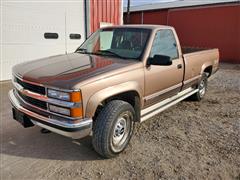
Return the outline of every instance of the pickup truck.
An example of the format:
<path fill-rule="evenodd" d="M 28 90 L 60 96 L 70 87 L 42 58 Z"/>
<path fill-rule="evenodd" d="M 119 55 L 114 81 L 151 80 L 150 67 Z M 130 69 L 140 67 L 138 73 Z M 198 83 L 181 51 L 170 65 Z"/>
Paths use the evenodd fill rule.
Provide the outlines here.
<path fill-rule="evenodd" d="M 90 36 L 74 53 L 59 55 L 23 63 L 13 67 L 13 81 L 14 88 L 9 93 L 9 98 L 12 104 L 13 118 L 22 124 L 25 128 L 36 125 L 47 130 L 75 139 L 91 135 L 94 149 L 102 156 L 106 158 L 111 158 L 121 153 L 128 146 L 136 122 L 142 122 L 148 119 L 188 97 L 199 102 L 206 94 L 208 78 L 217 71 L 219 63 L 219 53 L 218 49 L 181 48 L 177 35 L 173 27 L 157 25 L 124 25 L 101 28 Z"/>

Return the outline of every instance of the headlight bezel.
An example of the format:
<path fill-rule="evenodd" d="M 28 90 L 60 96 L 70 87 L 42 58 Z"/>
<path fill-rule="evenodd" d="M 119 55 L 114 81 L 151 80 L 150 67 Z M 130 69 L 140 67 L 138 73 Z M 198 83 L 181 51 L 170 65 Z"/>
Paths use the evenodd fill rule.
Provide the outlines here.
<path fill-rule="evenodd" d="M 82 100 L 81 92 L 79 91 L 66 92 L 64 91 L 52 89 L 53 88 L 48 88 L 47 91 L 47 97 L 56 99 L 69 102 L 81 102 Z"/>
<path fill-rule="evenodd" d="M 68 108 L 63 107 L 51 104 L 49 104 L 49 107 L 48 105 L 50 111 L 55 113 L 67 116 L 71 116 L 71 110 Z"/>
<path fill-rule="evenodd" d="M 48 98 L 57 99 L 55 100 L 63 101 L 67 103 L 74 103 L 73 107 L 66 107 L 59 105 L 50 103 L 48 109 L 52 112 L 63 115 L 76 118 L 82 118 L 83 116 L 83 111 L 82 96 L 81 91 L 67 91 L 50 88 L 49 88 L 45 91 L 47 92 L 46 95 Z M 67 112 L 64 112 L 65 111 Z"/>
<path fill-rule="evenodd" d="M 69 101 L 70 103 L 70 93 L 68 92 L 61 91 L 53 89 L 48 88 L 47 91 L 47 97 L 48 97 L 64 101 Z"/>
<path fill-rule="evenodd" d="M 49 104 L 48 107 L 49 107 L 49 111 L 53 112 L 54 113 L 60 114 L 62 115 L 71 117 L 76 118 L 82 118 L 83 116 L 83 111 L 82 107 L 69 108 L 63 107 L 57 105 L 51 104 Z"/>

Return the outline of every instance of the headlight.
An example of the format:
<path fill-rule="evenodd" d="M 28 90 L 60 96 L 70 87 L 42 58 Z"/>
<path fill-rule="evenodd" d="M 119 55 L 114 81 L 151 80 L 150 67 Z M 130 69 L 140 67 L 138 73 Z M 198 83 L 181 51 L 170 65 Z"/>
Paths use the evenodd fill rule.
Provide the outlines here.
<path fill-rule="evenodd" d="M 77 108 L 70 108 L 72 109 L 57 106 L 50 104 L 49 105 L 49 110 L 53 112 L 69 116 L 74 117 L 82 117 L 83 115 L 83 111 L 81 107 Z"/>
<path fill-rule="evenodd" d="M 71 114 L 70 109 L 65 108 L 53 105 L 49 105 L 49 110 L 53 112 L 65 115 L 70 116 Z"/>
<path fill-rule="evenodd" d="M 47 92 L 47 96 L 53 98 L 61 100 L 70 102 L 72 103 L 72 102 L 76 103 L 76 106 L 71 107 L 71 105 L 69 108 L 61 107 L 61 103 L 60 103 L 57 105 L 49 104 L 49 110 L 53 112 L 69 116 L 74 117 L 83 117 L 83 108 L 81 91 L 67 92 L 57 91 L 59 90 L 48 89 Z"/>
<path fill-rule="evenodd" d="M 75 102 L 80 102 L 81 100 L 81 93 L 79 92 L 71 92 L 69 93 L 56 90 L 50 89 L 49 88 L 47 93 L 48 97 L 50 97 L 61 100 Z"/>
<path fill-rule="evenodd" d="M 48 89 L 48 97 L 51 97 L 57 99 L 68 101 L 70 101 L 70 94 L 68 93 L 55 90 L 51 89 Z"/>

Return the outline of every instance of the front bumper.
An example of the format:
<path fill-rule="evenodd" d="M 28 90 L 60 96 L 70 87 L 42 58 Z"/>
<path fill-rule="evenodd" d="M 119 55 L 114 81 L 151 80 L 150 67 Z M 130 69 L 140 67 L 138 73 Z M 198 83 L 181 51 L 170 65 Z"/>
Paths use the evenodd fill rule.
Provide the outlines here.
<path fill-rule="evenodd" d="M 13 108 L 19 111 L 25 115 L 30 119 L 32 123 L 36 125 L 49 130 L 58 134 L 75 139 L 79 139 L 83 137 L 87 136 L 91 133 L 92 129 L 92 119 L 83 119 L 72 121 L 62 121 L 48 117 L 41 115 L 30 110 L 22 106 L 20 102 L 16 97 L 14 93 L 14 90 L 10 90 L 12 91 L 9 91 L 9 98 Z"/>

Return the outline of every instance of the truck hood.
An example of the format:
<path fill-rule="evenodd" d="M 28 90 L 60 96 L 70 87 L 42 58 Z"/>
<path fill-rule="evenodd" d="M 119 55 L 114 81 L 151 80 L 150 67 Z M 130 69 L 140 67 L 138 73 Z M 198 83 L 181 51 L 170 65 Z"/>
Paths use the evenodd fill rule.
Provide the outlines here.
<path fill-rule="evenodd" d="M 77 84 L 81 82 L 106 73 L 113 72 L 118 73 L 117 70 L 128 66 L 131 64 L 136 64 L 137 61 L 122 60 L 122 59 L 107 57 L 74 53 L 71 54 L 54 56 L 33 61 L 30 61 L 25 63 L 19 64 L 13 67 L 13 73 L 21 77 L 25 80 L 53 87 L 56 87 L 66 89 L 71 89 Z"/>

